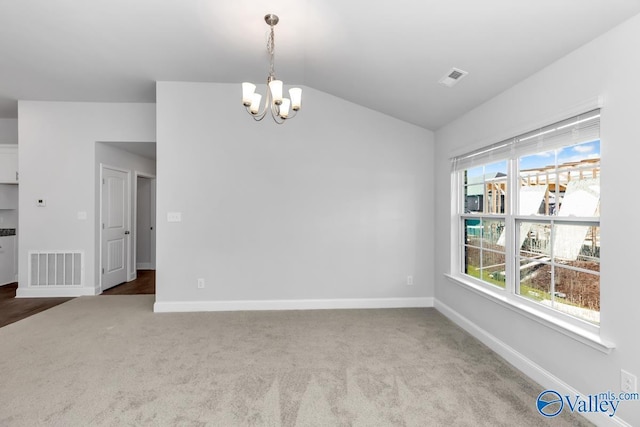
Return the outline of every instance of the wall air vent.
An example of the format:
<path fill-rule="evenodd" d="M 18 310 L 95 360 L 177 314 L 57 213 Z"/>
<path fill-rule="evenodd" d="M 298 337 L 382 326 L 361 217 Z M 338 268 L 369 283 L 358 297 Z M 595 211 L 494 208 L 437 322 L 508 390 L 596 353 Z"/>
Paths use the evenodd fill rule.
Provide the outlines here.
<path fill-rule="evenodd" d="M 449 87 L 453 86 L 460 80 L 468 74 L 468 72 L 456 68 L 452 68 L 446 75 L 439 80 L 439 83 Z"/>
<path fill-rule="evenodd" d="M 33 287 L 38 286 L 83 286 L 84 282 L 83 278 L 84 274 L 83 255 L 83 251 L 29 251 L 28 264 L 28 286 Z"/>

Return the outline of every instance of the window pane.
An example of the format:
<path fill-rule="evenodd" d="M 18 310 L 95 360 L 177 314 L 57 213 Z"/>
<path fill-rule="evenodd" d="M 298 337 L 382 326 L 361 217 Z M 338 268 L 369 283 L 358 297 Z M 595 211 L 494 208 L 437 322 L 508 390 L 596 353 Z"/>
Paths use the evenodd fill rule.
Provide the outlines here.
<path fill-rule="evenodd" d="M 554 247 L 554 263 L 599 272 L 600 270 L 600 226 L 590 226 L 562 224 L 555 226 Z"/>
<path fill-rule="evenodd" d="M 480 273 L 480 278 L 484 281 L 503 288 L 505 287 L 506 276 L 505 267 L 505 262 L 506 258 L 504 253 L 495 252 L 487 250 L 482 250 L 482 267 Z"/>
<path fill-rule="evenodd" d="M 523 215 L 531 215 L 590 216 L 599 215 L 600 142 L 597 140 L 589 142 L 561 148 L 551 151 L 542 151 L 532 155 L 522 156 L 518 158 L 520 184 L 518 204 L 518 214 Z"/>
<path fill-rule="evenodd" d="M 555 151 L 547 151 L 519 158 L 520 182 L 520 187 L 518 203 L 518 213 L 521 215 L 554 215 L 556 208 L 556 192 L 557 175 L 556 168 L 556 155 Z"/>
<path fill-rule="evenodd" d="M 600 281 L 598 275 L 555 266 L 554 269 L 554 276 L 556 284 L 553 302 L 553 307 L 558 310 L 593 323 L 599 323 L 600 297 Z"/>
<path fill-rule="evenodd" d="M 519 237 L 520 257 L 540 258 L 544 258 L 548 261 L 550 256 L 551 246 L 551 224 L 545 223 L 521 222 L 519 229 Z"/>
<path fill-rule="evenodd" d="M 480 278 L 481 258 L 481 249 L 478 247 L 468 245 L 464 245 L 464 273 L 474 277 Z"/>
<path fill-rule="evenodd" d="M 599 323 L 600 292 L 599 288 L 600 252 L 600 227 L 575 224 L 557 224 L 553 226 L 549 223 L 522 222 L 519 227 L 521 243 L 519 254 L 520 275 L 519 294 L 524 297 L 573 316 L 594 323 Z"/>
<path fill-rule="evenodd" d="M 489 219 L 491 220 L 484 219 L 482 222 L 482 247 L 494 250 L 504 251 L 504 234 L 505 223 L 503 219 Z"/>
<path fill-rule="evenodd" d="M 479 246 L 481 245 L 480 240 L 482 236 L 482 218 L 474 218 L 470 219 L 464 219 L 465 241 L 466 243 L 474 245 Z"/>
<path fill-rule="evenodd" d="M 599 178 L 580 178 L 568 182 L 563 186 L 564 190 L 561 196 L 561 201 L 559 209 L 557 213 L 558 216 L 569 216 L 584 217 L 599 216 L 600 190 L 600 185 Z"/>
<path fill-rule="evenodd" d="M 539 260 L 533 259 L 521 259 L 520 264 L 520 278 L 519 295 L 538 302 L 549 301 L 551 297 L 552 281 L 550 265 Z"/>
<path fill-rule="evenodd" d="M 464 189 L 465 213 L 504 213 L 506 204 L 507 178 L 507 162 L 506 160 L 465 170 L 465 182 Z"/>
<path fill-rule="evenodd" d="M 481 218 L 475 219 L 465 219 L 463 222 L 465 238 L 464 255 L 464 272 L 469 275 L 476 277 L 480 277 L 481 257 L 482 227 Z"/>
<path fill-rule="evenodd" d="M 484 281 L 505 288 L 505 270 L 504 231 L 505 223 L 503 219 L 468 218 L 463 221 L 465 232 L 464 259 L 464 272 L 469 275 Z"/>

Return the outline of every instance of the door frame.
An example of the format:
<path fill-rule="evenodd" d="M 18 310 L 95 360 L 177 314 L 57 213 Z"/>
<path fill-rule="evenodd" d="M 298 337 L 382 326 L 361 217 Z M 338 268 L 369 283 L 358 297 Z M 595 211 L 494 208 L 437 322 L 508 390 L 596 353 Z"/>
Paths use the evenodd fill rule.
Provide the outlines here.
<path fill-rule="evenodd" d="M 137 200 L 138 194 L 138 177 L 149 179 L 157 183 L 155 175 L 142 172 L 136 170 L 134 173 L 133 194 L 132 199 L 134 201 L 133 205 L 132 224 L 132 236 L 133 241 L 132 248 L 134 273 L 137 277 L 137 218 L 138 204 Z M 155 245 L 156 243 L 154 238 L 151 244 L 153 247 L 151 262 L 154 271 L 156 268 Z M 156 213 L 156 197 L 154 196 L 150 202 L 154 213 Z M 154 232 L 157 227 L 156 221 L 154 221 Z M 157 185 L 156 190 L 157 192 Z"/>
<path fill-rule="evenodd" d="M 104 163 L 100 163 L 99 186 L 99 220 L 98 224 L 99 244 L 99 249 L 98 253 L 99 259 L 98 267 L 99 279 L 99 285 L 98 294 L 103 293 L 103 278 L 102 269 L 104 268 L 103 261 L 103 231 L 102 227 L 103 221 L 103 189 L 104 169 L 108 169 L 126 173 L 127 177 L 128 203 L 128 207 L 126 215 L 128 228 L 131 231 L 131 206 L 132 202 L 131 193 L 131 171 L 120 167 L 109 165 Z M 125 244 L 127 252 L 127 256 L 125 256 L 125 260 L 127 275 L 127 281 L 136 279 L 134 270 L 134 277 L 130 277 L 130 273 L 131 245 L 131 235 L 130 233 Z"/>

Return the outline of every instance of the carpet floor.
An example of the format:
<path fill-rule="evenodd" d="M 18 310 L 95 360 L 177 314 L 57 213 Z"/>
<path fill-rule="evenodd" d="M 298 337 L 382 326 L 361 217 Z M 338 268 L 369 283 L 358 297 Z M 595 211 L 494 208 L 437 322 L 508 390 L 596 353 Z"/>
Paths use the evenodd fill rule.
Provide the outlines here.
<path fill-rule="evenodd" d="M 493 352 L 433 309 L 334 310 L 206 313 L 152 313 L 154 295 L 80 297 L 0 329 L 0 426 L 176 425 L 201 426 L 588 426 L 587 420 L 566 412 L 547 420 L 537 413 L 534 401 L 543 388 L 521 374 Z"/>

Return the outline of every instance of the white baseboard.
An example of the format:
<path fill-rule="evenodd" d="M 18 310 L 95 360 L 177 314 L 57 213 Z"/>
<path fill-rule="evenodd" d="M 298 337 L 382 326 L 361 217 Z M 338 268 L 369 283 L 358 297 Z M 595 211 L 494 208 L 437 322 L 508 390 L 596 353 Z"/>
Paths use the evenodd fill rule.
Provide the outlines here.
<path fill-rule="evenodd" d="M 484 344 L 534 381 L 541 385 L 546 389 L 550 389 L 555 390 L 564 395 L 577 395 L 586 396 L 586 394 L 579 392 L 572 387 L 544 369 L 508 345 L 474 323 L 439 300 L 435 300 L 434 307 L 441 313 Z M 610 418 L 607 414 L 587 413 L 581 414 L 590 421 L 599 426 L 632 427 L 628 423 L 616 416 Z M 541 416 L 541 424 L 544 424 L 545 418 Z M 533 401 L 530 404 L 535 405 Z"/>
<path fill-rule="evenodd" d="M 30 298 L 53 297 L 70 297 L 89 296 L 98 295 L 96 288 L 82 287 L 61 287 L 41 288 L 22 288 L 19 286 L 16 291 L 16 298 Z"/>
<path fill-rule="evenodd" d="M 433 307 L 434 299 L 427 297 L 419 297 L 415 298 L 381 298 L 359 299 L 320 299 L 298 300 L 249 300 L 227 301 L 188 301 L 154 302 L 154 312 L 191 312 L 214 311 L 245 311 L 268 310 L 301 310 L 324 309 L 355 309 L 378 308 L 398 308 Z"/>
<path fill-rule="evenodd" d="M 137 263 L 136 267 L 138 271 L 139 270 L 154 270 L 155 268 L 153 264 L 151 263 Z"/>

